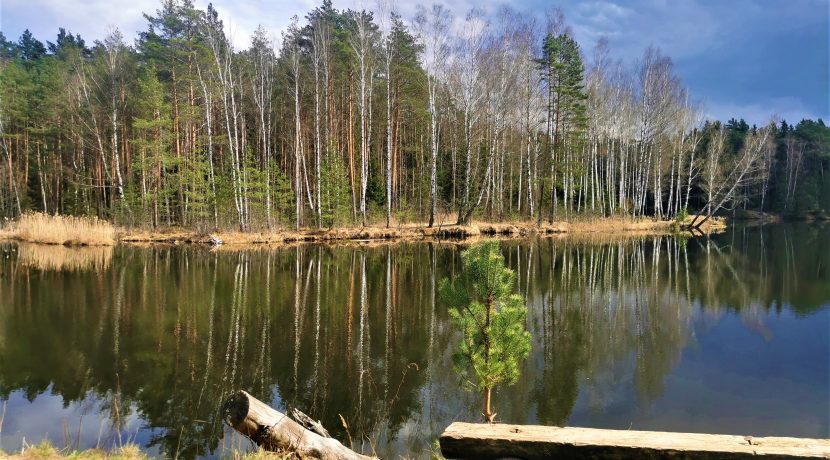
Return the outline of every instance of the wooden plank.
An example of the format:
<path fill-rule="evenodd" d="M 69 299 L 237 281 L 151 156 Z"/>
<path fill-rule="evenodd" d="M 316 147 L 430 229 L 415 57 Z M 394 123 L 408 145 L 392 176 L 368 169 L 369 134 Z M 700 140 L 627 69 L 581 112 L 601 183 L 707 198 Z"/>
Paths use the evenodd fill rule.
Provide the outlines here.
<path fill-rule="evenodd" d="M 625 459 L 638 458 L 661 459 L 766 459 L 830 459 L 830 440 L 780 437 L 750 437 L 714 434 L 661 432 L 522 425 L 496 424 L 476 424 L 456 422 L 448 427 L 440 437 L 441 452 L 447 459 L 479 459 L 516 458 L 529 460 L 557 458 L 576 459 Z"/>

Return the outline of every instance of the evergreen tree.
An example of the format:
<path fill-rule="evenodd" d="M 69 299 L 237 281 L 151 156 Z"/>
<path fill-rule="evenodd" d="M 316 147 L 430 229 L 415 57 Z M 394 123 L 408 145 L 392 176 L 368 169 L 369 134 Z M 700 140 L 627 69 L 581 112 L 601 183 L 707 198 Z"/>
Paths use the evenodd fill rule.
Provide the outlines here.
<path fill-rule="evenodd" d="M 282 38 L 282 53 L 275 53 L 268 31 L 259 28 L 247 50 L 235 50 L 214 7 L 197 8 L 192 0 L 162 0 L 133 46 L 115 33 L 88 48 L 83 38 L 61 27 L 51 42 L 39 42 L 28 29 L 16 41 L 0 36 L 0 215 L 12 218 L 28 210 L 94 215 L 139 224 L 203 226 L 236 223 L 241 229 L 272 227 L 272 212 L 295 218 L 295 226 L 354 224 L 359 216 L 375 222 L 380 210 L 404 220 L 427 219 L 440 202 L 458 211 L 458 223 L 469 222 L 480 208 L 488 216 L 531 215 L 541 219 L 545 212 L 590 212 L 671 218 L 685 208 L 697 215 L 707 204 L 702 169 L 714 128 L 697 126 L 698 113 L 667 58 L 651 48 L 634 72 L 603 58 L 594 59 L 587 73 L 577 42 L 570 36 L 563 18 L 555 18 L 541 44 L 525 17 L 499 14 L 498 27 L 483 26 L 475 46 L 469 49 L 463 31 L 443 26 L 446 18 L 436 17 L 438 53 L 431 65 L 424 58 L 433 51 L 426 34 L 414 34 L 399 16 L 337 10 L 325 0 Z M 750 173 L 753 179 L 737 188 L 722 208 L 770 211 L 796 217 L 821 217 L 830 211 L 830 142 L 824 122 L 810 120 L 776 126 L 775 146 Z M 760 130 L 736 116 L 726 123 L 721 168 L 734 164 L 745 144 Z M 295 199 L 293 210 L 276 203 L 289 195 Z M 385 19 L 383 40 L 377 40 L 378 23 Z"/>
<path fill-rule="evenodd" d="M 50 53 L 54 55 L 59 55 L 67 49 L 72 48 L 83 50 L 85 55 L 89 56 L 89 51 L 86 47 L 85 42 L 81 37 L 80 34 L 73 35 L 70 31 L 68 34 L 65 28 L 61 27 L 58 32 L 56 42 L 47 42 L 47 47 Z"/>
<path fill-rule="evenodd" d="M 5 36 L 1 30 L 0 33 L 0 59 L 5 60 L 11 59 L 18 56 L 18 49 L 17 44 L 13 42 L 8 40 Z"/>
<path fill-rule="evenodd" d="M 324 225 L 330 227 L 348 222 L 350 215 L 350 199 L 348 178 L 345 165 L 342 156 L 337 154 L 329 154 L 324 157 L 321 172 L 321 188 L 322 192 L 321 201 L 322 217 Z"/>
<path fill-rule="evenodd" d="M 557 206 L 557 183 L 563 190 L 565 200 L 569 199 L 569 185 L 571 193 L 570 197 L 574 196 L 572 189 L 576 152 L 581 146 L 582 136 L 587 126 L 587 114 L 586 107 L 587 95 L 584 84 L 584 66 L 577 42 L 567 34 L 554 35 L 549 33 L 543 43 L 543 56 L 538 62 L 542 78 L 547 87 L 547 131 L 550 142 L 550 218 L 552 222 Z"/>
<path fill-rule="evenodd" d="M 138 219 L 145 219 L 151 222 L 154 227 L 159 225 L 163 215 L 169 221 L 171 217 L 168 207 L 177 187 L 172 182 L 176 177 L 172 172 L 177 164 L 175 157 L 171 154 L 170 143 L 171 138 L 170 131 L 170 106 L 165 99 L 164 87 L 157 77 L 156 68 L 151 65 L 142 72 L 138 82 L 139 90 L 136 97 L 136 115 L 133 120 L 133 128 L 137 134 L 132 141 L 137 151 L 133 170 L 136 175 L 134 182 L 138 184 L 140 195 L 139 203 L 134 207 L 144 211 Z"/>
<path fill-rule="evenodd" d="M 25 29 L 18 42 L 18 47 L 21 58 L 25 61 L 33 62 L 46 55 L 46 48 L 43 43 L 36 39 L 28 29 Z"/>
<path fill-rule="evenodd" d="M 515 282 L 515 273 L 506 267 L 497 241 L 487 241 L 472 246 L 462 253 L 463 273 L 453 285 L 448 279 L 441 280 L 440 291 L 442 299 L 449 304 L 452 321 L 462 331 L 462 340 L 454 357 L 455 368 L 469 387 L 483 394 L 483 415 L 486 422 L 492 423 L 496 415 L 491 404 L 491 392 L 498 384 L 512 385 L 520 377 L 520 365 L 530 352 L 530 335 L 525 326 L 527 309 L 521 296 L 513 293 Z"/>

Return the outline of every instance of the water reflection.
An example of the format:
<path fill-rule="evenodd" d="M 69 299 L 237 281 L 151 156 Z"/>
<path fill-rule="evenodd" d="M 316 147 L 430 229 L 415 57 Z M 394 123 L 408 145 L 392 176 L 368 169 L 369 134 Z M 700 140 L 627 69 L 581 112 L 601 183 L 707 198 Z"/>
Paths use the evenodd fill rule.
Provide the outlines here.
<path fill-rule="evenodd" d="M 107 246 L 69 247 L 57 245 L 46 245 L 20 242 L 17 247 L 19 264 L 25 267 L 46 271 L 74 271 L 89 270 L 100 271 L 108 269 L 113 255 L 113 247 Z"/>
<path fill-rule="evenodd" d="M 477 396 L 461 392 L 450 362 L 456 338 L 444 307 L 435 297 L 436 282 L 459 271 L 461 245 L 425 243 L 348 247 L 309 246 L 241 252 L 214 252 L 190 248 L 117 248 L 92 270 L 67 269 L 78 265 L 36 265 L 23 247 L 4 246 L 0 273 L 0 399 L 9 406 L 0 435 L 0 446 L 10 451 L 46 435 L 62 446 L 65 424 L 82 434 L 69 437 L 82 447 L 116 445 L 131 439 L 165 456 L 221 455 L 232 447 L 248 447 L 220 423 L 221 400 L 240 387 L 284 410 L 295 406 L 321 420 L 335 436 L 358 449 L 388 457 L 426 454 L 432 441 L 451 420 L 478 420 Z M 737 230 L 711 239 L 642 238 L 595 242 L 546 239 L 502 243 L 506 259 L 518 276 L 518 289 L 527 297 L 533 350 L 520 382 L 495 394 L 495 404 L 501 421 L 809 436 L 827 436 L 828 308 L 830 301 L 830 248 L 826 226 L 776 226 Z M 748 348 L 765 350 L 764 362 L 742 362 L 742 374 L 720 380 L 705 369 L 720 369 Z M 751 408 L 733 406 L 719 384 L 743 386 Z M 797 390 L 800 404 L 769 404 Z M 676 409 L 691 401 L 704 408 L 699 416 Z M 788 363 L 805 364 L 797 372 Z M 774 388 L 763 380 L 777 378 Z M 26 423 L 36 416 L 43 424 Z"/>

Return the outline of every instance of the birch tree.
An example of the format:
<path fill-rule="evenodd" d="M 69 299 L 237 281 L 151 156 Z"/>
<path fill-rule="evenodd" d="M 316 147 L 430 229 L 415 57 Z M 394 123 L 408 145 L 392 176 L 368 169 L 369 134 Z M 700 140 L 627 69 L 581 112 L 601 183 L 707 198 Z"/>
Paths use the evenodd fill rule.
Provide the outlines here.
<path fill-rule="evenodd" d="M 253 34 L 251 49 L 251 58 L 253 65 L 253 73 L 251 77 L 251 91 L 256 109 L 256 114 L 258 137 L 257 142 L 260 154 L 261 163 L 265 174 L 265 191 L 266 223 L 269 229 L 272 225 L 272 218 L 271 163 L 273 154 L 272 117 L 273 110 L 272 95 L 274 88 L 274 68 L 276 58 L 274 54 L 272 41 L 268 38 L 267 33 L 263 27 L 259 26 Z"/>
<path fill-rule="evenodd" d="M 352 12 L 353 26 L 352 37 L 350 43 L 357 60 L 359 72 L 360 99 L 358 104 L 360 112 L 360 150 L 361 172 L 359 212 L 360 212 L 363 226 L 367 224 L 366 206 L 369 169 L 369 122 L 371 99 L 371 76 L 373 61 L 373 41 L 376 36 L 371 13 L 363 10 L 359 12 Z"/>
<path fill-rule="evenodd" d="M 301 101 L 300 89 L 301 71 L 301 51 L 297 39 L 299 32 L 297 23 L 298 19 L 294 16 L 288 30 L 283 36 L 284 50 L 288 63 L 290 80 L 292 84 L 292 92 L 294 104 L 294 142 L 293 146 L 294 156 L 294 183 L 295 205 L 295 229 L 299 229 L 302 222 L 302 197 L 303 187 L 301 175 L 301 164 L 303 160 L 302 132 L 300 107 Z"/>
<path fill-rule="evenodd" d="M 705 212 L 696 216 L 691 223 L 691 228 L 698 228 L 730 202 L 734 203 L 739 197 L 740 191 L 747 186 L 760 182 L 763 178 L 760 173 L 764 171 L 764 163 L 769 150 L 772 146 L 771 132 L 775 131 L 772 121 L 768 126 L 756 130 L 747 137 L 736 158 L 724 160 L 723 156 L 724 134 L 723 125 L 717 126 L 711 139 L 704 169 L 704 178 L 702 186 L 706 194 Z"/>
<path fill-rule="evenodd" d="M 427 75 L 428 109 L 430 116 L 430 211 L 428 226 L 433 227 L 437 211 L 438 200 L 437 191 L 437 165 L 439 145 L 437 95 L 439 84 L 439 79 L 443 77 L 444 64 L 449 52 L 449 26 L 452 20 L 451 13 L 440 4 L 433 4 L 430 10 L 419 4 L 415 20 L 415 27 L 424 44 L 424 51 L 422 55 L 422 64 Z"/>
<path fill-rule="evenodd" d="M 389 0 L 378 0 L 379 21 L 382 45 L 381 49 L 383 60 L 383 70 L 386 76 L 386 140 L 385 183 L 386 207 L 386 227 L 390 227 L 392 211 L 392 158 L 393 154 L 392 135 L 392 109 L 393 105 L 392 78 L 392 65 L 395 58 L 395 47 L 393 30 L 396 14 Z"/>
<path fill-rule="evenodd" d="M 206 34 L 214 63 L 213 71 L 219 85 L 227 139 L 231 162 L 233 196 L 238 219 L 238 228 L 244 232 L 248 227 L 245 198 L 246 191 L 244 186 L 242 172 L 242 162 L 243 154 L 240 138 L 243 134 L 240 129 L 241 108 L 237 98 L 237 78 L 233 66 L 233 45 L 227 40 L 216 12 L 209 8 L 208 13 L 209 21 L 206 28 Z"/>

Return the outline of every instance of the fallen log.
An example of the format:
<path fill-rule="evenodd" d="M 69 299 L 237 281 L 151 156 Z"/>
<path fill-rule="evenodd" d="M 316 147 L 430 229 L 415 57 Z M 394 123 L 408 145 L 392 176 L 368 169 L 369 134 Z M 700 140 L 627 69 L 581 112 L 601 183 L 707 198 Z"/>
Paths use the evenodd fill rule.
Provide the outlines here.
<path fill-rule="evenodd" d="M 780 437 L 751 437 L 711 434 L 658 432 L 522 425 L 494 424 L 475 424 L 455 422 L 444 431 L 439 440 L 443 456 L 449 459 L 492 459 L 515 458 L 529 460 L 555 458 L 580 459 L 631 459 L 635 458 L 696 460 L 701 459 L 801 459 L 830 458 L 830 440 Z"/>
<path fill-rule="evenodd" d="M 240 433 L 250 439 L 257 445 L 268 451 L 291 452 L 304 459 L 337 460 L 365 460 L 373 458 L 356 453 L 333 438 L 323 436 L 305 427 L 296 421 L 255 398 L 243 390 L 228 397 L 223 406 L 223 414 L 225 422 Z M 313 421 L 309 416 L 306 421 Z"/>
<path fill-rule="evenodd" d="M 292 409 L 291 417 L 300 424 L 307 429 L 316 433 L 326 438 L 330 438 L 332 437 L 319 421 L 314 420 L 306 414 L 296 408 Z"/>

